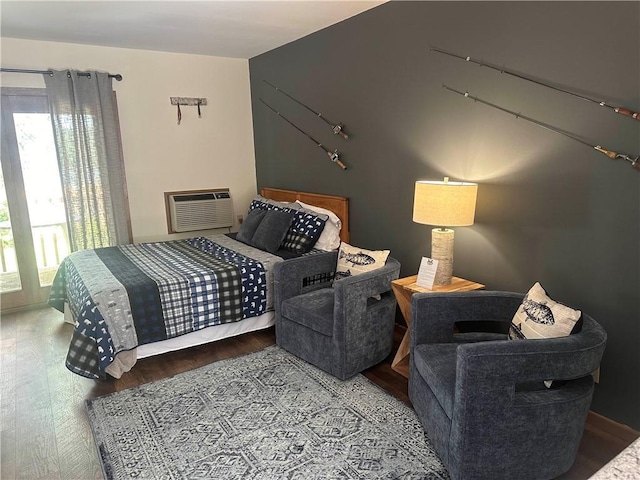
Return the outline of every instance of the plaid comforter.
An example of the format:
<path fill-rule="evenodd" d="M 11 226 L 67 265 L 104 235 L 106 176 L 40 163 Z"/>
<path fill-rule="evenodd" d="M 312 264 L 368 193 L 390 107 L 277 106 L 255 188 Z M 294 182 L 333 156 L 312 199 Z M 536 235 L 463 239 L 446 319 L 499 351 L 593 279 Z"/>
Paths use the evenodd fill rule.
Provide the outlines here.
<path fill-rule="evenodd" d="M 67 303 L 76 323 L 65 365 L 73 372 L 91 378 L 106 378 L 105 369 L 112 363 L 119 352 L 132 349 L 139 345 L 164 340 L 214 325 L 228 323 L 263 314 L 267 311 L 267 270 L 263 263 L 204 237 L 184 240 L 128 245 L 75 252 L 67 257 L 60 266 L 52 285 L 48 303 L 62 312 Z M 221 235 L 222 243 L 242 244 Z"/>

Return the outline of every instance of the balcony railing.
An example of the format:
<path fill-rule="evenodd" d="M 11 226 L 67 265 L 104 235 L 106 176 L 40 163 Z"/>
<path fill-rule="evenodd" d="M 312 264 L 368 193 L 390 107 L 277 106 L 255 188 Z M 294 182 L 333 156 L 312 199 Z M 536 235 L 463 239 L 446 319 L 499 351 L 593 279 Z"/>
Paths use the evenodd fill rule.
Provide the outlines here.
<path fill-rule="evenodd" d="M 32 226 L 32 231 L 36 261 L 41 286 L 50 285 L 57 269 L 62 260 L 69 254 L 69 245 L 66 223 L 51 224 Z M 10 225 L 5 221 L 0 226 L 0 291 L 5 292 L 19 290 L 21 287 L 15 250 L 14 239 Z"/>

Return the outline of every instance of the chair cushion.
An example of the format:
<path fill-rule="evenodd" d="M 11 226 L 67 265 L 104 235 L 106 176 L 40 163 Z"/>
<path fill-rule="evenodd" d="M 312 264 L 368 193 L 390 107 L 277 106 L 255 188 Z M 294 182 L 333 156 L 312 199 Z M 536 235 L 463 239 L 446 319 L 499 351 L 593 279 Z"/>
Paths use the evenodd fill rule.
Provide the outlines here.
<path fill-rule="evenodd" d="M 418 345 L 413 349 L 412 353 L 416 368 L 424 380 L 429 386 L 443 409 L 449 418 L 452 418 L 453 405 L 455 394 L 457 351 L 458 343 L 453 343 L 441 344 L 422 344 Z"/>
<path fill-rule="evenodd" d="M 334 310 L 334 292 L 333 288 L 324 288 L 301 295 L 290 298 L 282 302 L 282 315 L 289 320 L 304 326 L 324 335 L 329 336 L 333 336 Z"/>

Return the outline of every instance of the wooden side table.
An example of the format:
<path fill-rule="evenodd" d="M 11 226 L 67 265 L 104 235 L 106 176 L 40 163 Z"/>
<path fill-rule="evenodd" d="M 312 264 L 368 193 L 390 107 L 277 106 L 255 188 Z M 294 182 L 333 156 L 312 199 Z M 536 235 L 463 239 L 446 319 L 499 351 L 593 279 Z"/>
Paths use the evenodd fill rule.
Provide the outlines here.
<path fill-rule="evenodd" d="M 409 372 L 410 336 L 411 308 L 411 299 L 414 293 L 455 292 L 470 291 L 484 289 L 485 285 L 454 276 L 450 285 L 442 286 L 434 286 L 432 290 L 416 285 L 417 275 L 411 276 L 392 281 L 392 290 L 396 298 L 402 314 L 407 325 L 407 329 L 392 363 L 392 369 L 397 372 L 408 378 Z"/>

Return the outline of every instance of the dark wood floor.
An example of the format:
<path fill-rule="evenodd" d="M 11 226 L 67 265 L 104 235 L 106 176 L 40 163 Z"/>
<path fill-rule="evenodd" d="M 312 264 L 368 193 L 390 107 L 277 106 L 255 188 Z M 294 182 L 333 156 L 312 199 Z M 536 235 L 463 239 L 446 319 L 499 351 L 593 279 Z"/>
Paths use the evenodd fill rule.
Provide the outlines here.
<path fill-rule="evenodd" d="M 256 351 L 273 344 L 275 340 L 273 329 L 249 334 L 208 345 L 140 360 L 133 370 L 118 380 L 93 381 L 71 373 L 65 368 L 64 363 L 72 327 L 63 323 L 61 314 L 49 308 L 3 315 L 0 321 L 1 423 L 1 479 L 100 479 L 102 475 L 91 432 L 84 411 L 83 403 L 85 399 L 128 388 L 196 368 L 215 361 Z M 570 471 L 561 479 L 586 479 L 638 437 L 639 433 L 594 414 L 590 414 L 576 462 Z M 408 404 L 407 379 L 390 370 L 391 356 L 384 362 L 364 373 L 368 378 Z M 396 346 L 402 335 L 398 332 Z"/>

